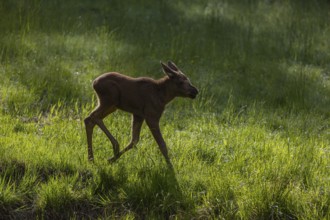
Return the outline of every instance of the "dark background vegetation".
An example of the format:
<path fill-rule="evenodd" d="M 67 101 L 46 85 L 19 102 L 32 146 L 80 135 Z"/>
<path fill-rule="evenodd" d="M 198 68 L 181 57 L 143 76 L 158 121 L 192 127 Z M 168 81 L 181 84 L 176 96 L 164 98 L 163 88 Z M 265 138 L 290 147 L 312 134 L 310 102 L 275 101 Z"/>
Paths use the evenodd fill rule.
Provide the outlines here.
<path fill-rule="evenodd" d="M 159 60 L 171 59 L 179 64 L 208 95 L 212 95 L 215 102 L 221 106 L 231 94 L 241 104 L 257 101 L 264 102 L 273 107 L 288 106 L 298 109 L 316 109 L 326 113 L 329 103 L 329 41 L 327 35 L 329 31 L 329 5 L 327 1 L 182 1 L 180 2 L 164 1 L 144 1 L 139 3 L 115 1 L 5 1 L 1 2 L 1 58 L 3 65 L 17 63 L 17 69 L 7 69 L 3 67 L 3 72 L 9 83 L 19 82 L 38 96 L 43 110 L 60 100 L 69 101 L 81 98 L 84 103 L 90 101 L 90 79 L 105 71 L 118 71 L 131 75 L 149 75 L 156 78 L 160 77 Z M 79 73 L 79 80 L 73 73 Z"/>

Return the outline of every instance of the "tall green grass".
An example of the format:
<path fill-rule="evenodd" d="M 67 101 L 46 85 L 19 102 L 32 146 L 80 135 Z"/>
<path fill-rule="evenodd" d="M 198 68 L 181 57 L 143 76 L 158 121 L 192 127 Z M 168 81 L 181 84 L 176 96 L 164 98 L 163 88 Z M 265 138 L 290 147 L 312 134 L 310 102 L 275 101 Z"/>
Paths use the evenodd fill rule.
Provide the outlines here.
<path fill-rule="evenodd" d="M 329 153 L 330 139 L 329 127 L 330 87 L 329 74 L 330 46 L 328 38 L 330 31 L 328 19 L 329 3 L 321 0 L 307 1 L 198 1 L 110 1 L 33 1 L 13 0 L 0 3 L 0 192 L 0 218 L 9 219 L 26 218 L 65 219 L 69 218 L 184 219 L 198 218 L 235 219 L 330 219 Z M 88 163 L 86 141 L 83 120 L 95 106 L 96 102 L 91 86 L 92 79 L 105 71 L 116 71 L 133 76 L 147 76 L 158 78 L 162 76 L 159 60 L 174 60 L 201 91 L 196 101 L 177 99 L 167 107 L 160 125 L 175 169 L 168 169 L 147 127 L 143 125 L 139 147 L 126 154 L 115 164 L 108 164 L 107 160 L 113 153 L 110 143 L 100 129 L 95 129 L 94 140 L 95 164 Z M 123 148 L 130 140 L 130 117 L 127 113 L 115 112 L 104 121 Z"/>

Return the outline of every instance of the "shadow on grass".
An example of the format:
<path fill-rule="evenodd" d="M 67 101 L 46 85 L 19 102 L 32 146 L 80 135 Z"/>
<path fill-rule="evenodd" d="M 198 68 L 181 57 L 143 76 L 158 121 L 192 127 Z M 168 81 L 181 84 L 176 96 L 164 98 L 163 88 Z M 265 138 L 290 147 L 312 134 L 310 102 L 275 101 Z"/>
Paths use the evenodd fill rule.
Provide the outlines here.
<path fill-rule="evenodd" d="M 98 204 L 99 210 L 104 216 L 111 215 L 124 216 L 132 212 L 134 216 L 142 219 L 147 217 L 154 216 L 167 218 L 178 213 L 179 209 L 181 211 L 187 208 L 180 187 L 178 183 L 173 169 L 149 168 L 142 168 L 137 171 L 136 181 L 127 181 L 127 170 L 123 167 L 113 173 L 100 171 L 97 185 L 94 192 L 98 198 Z"/>

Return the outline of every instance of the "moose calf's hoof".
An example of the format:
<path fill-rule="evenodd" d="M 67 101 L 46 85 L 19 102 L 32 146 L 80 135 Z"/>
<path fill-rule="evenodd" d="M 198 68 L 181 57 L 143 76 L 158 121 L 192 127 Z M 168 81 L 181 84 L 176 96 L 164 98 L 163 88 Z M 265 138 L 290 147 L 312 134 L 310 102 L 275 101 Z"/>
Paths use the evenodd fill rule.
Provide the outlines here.
<path fill-rule="evenodd" d="M 111 157 L 113 158 L 109 158 L 108 161 L 111 165 L 112 164 L 117 160 L 117 157 Z"/>

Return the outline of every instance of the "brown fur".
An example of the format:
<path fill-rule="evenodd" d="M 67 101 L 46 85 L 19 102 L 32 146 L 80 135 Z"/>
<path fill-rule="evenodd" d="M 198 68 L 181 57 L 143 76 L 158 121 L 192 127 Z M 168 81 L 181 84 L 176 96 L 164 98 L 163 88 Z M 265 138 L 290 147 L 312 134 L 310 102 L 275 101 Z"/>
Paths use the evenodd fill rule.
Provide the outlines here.
<path fill-rule="evenodd" d="M 159 126 L 159 121 L 166 105 L 177 96 L 195 98 L 199 91 L 191 84 L 189 80 L 176 66 L 173 62 L 169 61 L 167 65 L 161 62 L 164 71 L 166 76 L 158 80 L 151 79 L 146 77 L 134 78 L 113 72 L 104 74 L 96 78 L 93 83 L 93 87 L 98 97 L 98 105 L 94 111 L 85 119 L 86 130 L 88 146 L 88 159 L 93 161 L 92 139 L 93 129 L 97 124 L 107 136 L 113 145 L 114 157 L 108 160 L 112 163 L 119 158 L 123 153 L 133 148 L 138 143 L 142 124 L 145 120 L 153 135 L 167 163 L 171 165 L 167 150 L 166 144 L 162 136 Z M 127 147 L 120 151 L 118 142 L 112 135 L 102 121 L 105 117 L 118 109 L 119 109 L 133 114 L 132 125 L 132 138 Z"/>

